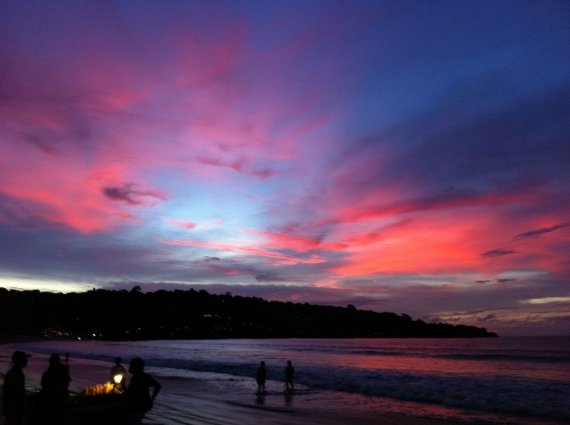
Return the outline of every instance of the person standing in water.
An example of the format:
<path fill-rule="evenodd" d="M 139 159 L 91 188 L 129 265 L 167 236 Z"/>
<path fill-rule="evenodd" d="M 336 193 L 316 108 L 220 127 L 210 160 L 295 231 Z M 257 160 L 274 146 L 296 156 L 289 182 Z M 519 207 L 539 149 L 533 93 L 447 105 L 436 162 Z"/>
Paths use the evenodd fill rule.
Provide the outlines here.
<path fill-rule="evenodd" d="M 264 361 L 260 361 L 260 365 L 257 369 L 256 374 L 256 381 L 258 386 L 257 391 L 258 394 L 262 394 L 266 393 L 266 386 L 265 388 L 267 373 Z"/>
<path fill-rule="evenodd" d="M 290 360 L 287 360 L 287 365 L 285 369 L 285 375 L 286 391 L 294 391 L 294 375 L 295 371 Z"/>
<path fill-rule="evenodd" d="M 12 356 L 13 367 L 6 373 L 4 379 L 2 412 L 6 419 L 5 425 L 21 425 L 26 411 L 26 401 L 25 378 L 23 371 L 27 364 L 29 355 L 22 351 L 15 351 Z"/>
<path fill-rule="evenodd" d="M 154 400 L 161 389 L 161 385 L 153 378 L 144 371 L 144 363 L 143 359 L 136 357 L 131 360 L 129 367 L 129 371 L 131 375 L 130 383 L 126 391 L 126 399 L 129 412 L 128 425 L 139 425 L 147 412 L 152 409 Z M 151 386 L 153 389 L 152 396 L 150 393 Z"/>

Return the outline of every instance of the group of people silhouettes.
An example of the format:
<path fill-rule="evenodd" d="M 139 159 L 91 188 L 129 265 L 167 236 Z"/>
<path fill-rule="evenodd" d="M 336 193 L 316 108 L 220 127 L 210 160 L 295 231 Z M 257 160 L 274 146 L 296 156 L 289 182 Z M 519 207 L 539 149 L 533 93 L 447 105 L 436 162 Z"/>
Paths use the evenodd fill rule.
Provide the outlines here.
<path fill-rule="evenodd" d="M 258 386 L 257 391 L 258 394 L 266 394 L 266 389 L 267 371 L 265 361 L 261 361 L 259 366 L 256 371 L 256 381 Z M 294 391 L 294 375 L 295 371 L 290 360 L 288 360 L 285 368 L 285 372 L 284 376 L 285 380 L 285 391 L 290 392 Z"/>
<path fill-rule="evenodd" d="M 48 369 L 43 374 L 41 380 L 42 389 L 37 398 L 37 409 L 42 418 L 42 422 L 48 425 L 55 425 L 60 424 L 66 399 L 68 394 L 69 384 L 71 380 L 67 363 L 68 358 L 67 354 L 65 364 L 61 363 L 60 354 L 55 353 L 50 356 Z M 30 355 L 22 351 L 15 351 L 12 356 L 12 366 L 5 376 L 4 381 L 2 408 L 6 421 L 6 425 L 19 425 L 23 423 L 23 419 L 29 411 L 25 386 L 25 376 L 23 369 L 27 366 Z"/>
<path fill-rule="evenodd" d="M 15 351 L 12 356 L 12 366 L 5 376 L 4 381 L 2 404 L 2 412 L 6 420 L 5 425 L 23 425 L 25 417 L 29 418 L 26 423 L 34 423 L 34 415 L 41 420 L 41 425 L 59 425 L 64 423 L 65 406 L 69 391 L 70 377 L 67 353 L 63 364 L 58 353 L 52 354 L 49 358 L 49 366 L 42 376 L 41 381 L 41 390 L 37 396 L 33 413 L 26 394 L 24 369 L 27 365 L 30 355 L 22 351 Z M 162 386 L 153 378 L 144 371 L 144 362 L 139 356 L 132 359 L 129 366 L 130 382 L 126 385 L 126 371 L 121 362 L 121 358 L 117 357 L 114 365 L 111 369 L 111 380 L 118 392 L 124 394 L 124 400 L 128 414 L 128 425 L 137 425 L 141 423 L 144 416 L 153 406 L 154 401 Z"/>
<path fill-rule="evenodd" d="M 116 357 L 110 372 L 110 381 L 117 393 L 124 394 L 123 398 L 128 414 L 128 425 L 137 425 L 141 423 L 144 416 L 153 407 L 153 403 L 161 388 L 160 384 L 144 371 L 145 364 L 141 358 L 136 357 L 131 360 L 128 371 L 131 374 L 127 384 L 127 372 L 120 357 Z M 65 410 L 71 379 L 68 363 L 69 357 L 67 353 L 63 364 L 59 353 L 53 353 L 49 358 L 49 366 L 42 376 L 41 381 L 41 390 L 36 398 L 34 409 L 36 417 L 41 417 L 41 425 L 58 425 L 64 423 Z M 27 366 L 30 355 L 22 351 L 15 351 L 12 356 L 12 366 L 5 376 L 4 381 L 2 411 L 6 419 L 5 425 L 22 425 L 26 416 L 26 424 L 34 423 L 34 416 L 30 411 L 25 385 L 25 375 L 23 370 Z M 267 371 L 265 362 L 261 361 L 256 373 L 257 394 L 262 395 L 266 394 Z M 294 390 L 294 377 L 295 371 L 290 360 L 286 364 L 284 373 L 285 387 L 286 394 L 291 394 Z"/>

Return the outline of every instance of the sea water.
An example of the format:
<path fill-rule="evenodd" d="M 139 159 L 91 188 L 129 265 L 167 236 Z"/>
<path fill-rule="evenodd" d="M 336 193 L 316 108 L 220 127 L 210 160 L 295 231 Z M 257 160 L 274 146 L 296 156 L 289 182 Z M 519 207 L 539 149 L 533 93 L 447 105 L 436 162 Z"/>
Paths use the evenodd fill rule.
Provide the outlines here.
<path fill-rule="evenodd" d="M 501 414 L 530 419 L 530 423 L 541 423 L 542 419 L 570 419 L 570 337 L 501 337 L 478 339 L 304 339 L 176 340 L 121 342 L 97 341 L 46 341 L 20 344 L 20 348 L 34 352 L 48 354 L 53 351 L 69 352 L 71 358 L 110 361 L 117 355 L 127 360 L 138 355 L 146 361 L 148 371 L 157 376 L 182 379 L 200 379 L 213 382 L 223 382 L 224 391 L 253 392 L 255 370 L 262 359 L 268 365 L 268 391 L 283 391 L 284 366 L 290 359 L 296 371 L 295 382 L 300 391 L 335 391 L 348 399 L 357 397 L 360 403 L 376 406 L 379 399 L 395 401 L 383 404 L 403 413 L 432 412 L 445 416 L 460 416 L 467 411 L 479 413 L 487 420 L 501 422 Z M 409 405 L 417 405 L 413 412 L 404 411 Z"/>

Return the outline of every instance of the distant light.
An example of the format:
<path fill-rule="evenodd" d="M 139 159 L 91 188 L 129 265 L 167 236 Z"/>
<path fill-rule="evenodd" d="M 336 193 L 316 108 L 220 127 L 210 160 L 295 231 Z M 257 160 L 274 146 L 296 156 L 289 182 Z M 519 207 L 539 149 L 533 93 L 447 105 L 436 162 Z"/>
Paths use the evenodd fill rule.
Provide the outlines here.
<path fill-rule="evenodd" d="M 121 383 L 123 379 L 123 375 L 122 374 L 118 374 L 114 376 L 113 379 L 115 383 L 115 384 L 119 384 Z"/>
<path fill-rule="evenodd" d="M 77 340 L 80 341 L 82 340 L 81 337 L 77 337 Z"/>

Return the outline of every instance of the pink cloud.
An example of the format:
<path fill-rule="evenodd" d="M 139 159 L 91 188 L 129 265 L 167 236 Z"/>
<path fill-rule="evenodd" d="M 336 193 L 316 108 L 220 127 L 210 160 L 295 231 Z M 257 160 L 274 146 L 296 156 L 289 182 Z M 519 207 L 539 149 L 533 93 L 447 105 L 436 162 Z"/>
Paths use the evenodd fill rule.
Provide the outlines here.
<path fill-rule="evenodd" d="M 309 236 L 303 236 L 296 234 L 283 232 L 269 231 L 247 231 L 246 233 L 262 237 L 264 240 L 261 244 L 272 249 L 291 249 L 300 252 L 304 252 L 318 249 L 324 251 L 332 251 L 345 249 L 347 246 L 341 243 L 335 243 L 325 242 L 317 238 Z"/>
<path fill-rule="evenodd" d="M 137 184 L 124 184 L 133 174 L 127 165 L 115 161 L 106 163 L 102 158 L 78 156 L 73 149 L 61 151 L 47 159 L 44 150 L 30 150 L 29 145 L 6 145 L 8 158 L 0 159 L 0 177 L 3 182 L 0 193 L 17 200 L 19 206 L 28 205 L 19 213 L 37 217 L 47 223 L 69 227 L 77 231 L 87 233 L 106 230 L 116 225 L 119 217 L 122 222 L 126 215 L 121 203 L 113 202 L 119 200 L 130 206 L 152 206 L 168 197 L 164 192 L 156 189 L 149 189 Z"/>
<path fill-rule="evenodd" d="M 279 252 L 241 245 L 237 245 L 209 242 L 190 241 L 184 240 L 172 240 L 162 240 L 161 242 L 170 245 L 199 247 L 245 255 L 247 256 L 264 257 L 271 259 L 273 263 L 283 265 L 306 264 L 316 264 L 321 263 L 325 260 L 316 255 L 312 255 L 308 258 L 304 258 L 283 254 Z"/>
<path fill-rule="evenodd" d="M 170 218 L 172 219 L 168 219 L 168 222 L 173 225 L 176 226 L 189 230 L 194 230 L 197 226 L 197 224 L 193 222 L 189 221 L 185 221 L 174 219 Z"/>
<path fill-rule="evenodd" d="M 379 274 L 408 273 L 438 273 L 454 271 L 464 271 L 476 269 L 478 265 L 478 251 L 467 242 L 473 229 L 469 223 L 461 224 L 445 222 L 436 218 L 430 220 L 423 220 L 419 223 L 409 224 L 396 230 L 390 230 L 384 233 L 374 234 L 365 233 L 361 238 L 353 236 L 344 264 L 335 267 L 331 270 L 339 276 L 343 277 Z"/>

